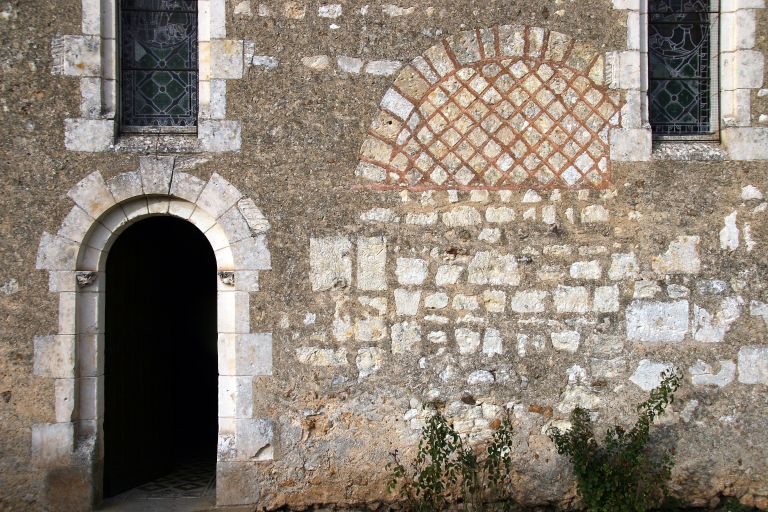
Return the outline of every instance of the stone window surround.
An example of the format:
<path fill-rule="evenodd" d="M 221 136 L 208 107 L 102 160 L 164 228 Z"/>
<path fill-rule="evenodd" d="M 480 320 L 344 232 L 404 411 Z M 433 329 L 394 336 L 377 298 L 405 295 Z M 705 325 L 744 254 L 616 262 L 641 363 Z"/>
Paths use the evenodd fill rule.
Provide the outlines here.
<path fill-rule="evenodd" d="M 751 113 L 750 102 L 752 91 L 763 86 L 764 56 L 754 49 L 755 39 L 756 9 L 765 7 L 765 0 L 720 0 L 720 72 L 720 145 L 697 142 L 675 142 L 654 144 L 648 119 L 647 91 L 648 85 L 647 52 L 648 0 L 613 0 L 613 8 L 627 12 L 627 50 L 608 54 L 612 75 L 611 84 L 625 93 L 627 102 L 622 110 L 623 129 L 612 131 L 612 159 L 619 161 L 648 161 L 653 158 L 696 160 L 700 159 L 761 160 L 768 159 L 768 128 L 751 126 Z"/>
<path fill-rule="evenodd" d="M 68 35 L 55 37 L 52 42 L 53 74 L 80 77 L 81 102 L 80 118 L 65 119 L 65 146 L 68 150 L 91 152 L 113 151 L 124 152 L 144 152 L 151 150 L 166 152 L 212 152 L 239 151 L 241 144 L 241 125 L 239 121 L 226 119 L 226 80 L 243 78 L 244 46 L 243 40 L 226 40 L 225 0 L 198 0 L 199 66 L 199 98 L 197 136 L 177 134 L 119 134 L 119 125 L 117 103 L 119 98 L 117 81 L 119 54 L 117 35 L 117 0 L 82 0 L 82 35 Z"/>
<path fill-rule="evenodd" d="M 104 364 L 104 338 L 105 268 L 107 252 L 124 228 L 141 219 L 156 215 L 169 215 L 189 221 L 204 233 L 215 253 L 218 276 L 217 284 L 218 364 L 219 372 L 218 411 L 219 421 L 217 475 L 217 501 L 219 505 L 238 505 L 252 503 L 253 496 L 232 491 L 238 472 L 255 470 L 252 461 L 271 461 L 274 455 L 272 419 L 254 417 L 253 405 L 254 379 L 272 376 L 272 333 L 252 333 L 250 323 L 249 296 L 258 290 L 258 273 L 271 268 L 271 259 L 266 240 L 269 223 L 251 199 L 246 198 L 232 185 L 215 172 L 207 182 L 183 172 L 173 157 L 141 157 L 139 170 L 121 174 L 106 181 L 96 171 L 82 180 L 66 194 L 75 203 L 56 234 L 43 233 L 35 268 L 49 271 L 49 290 L 58 296 L 58 329 L 55 335 L 36 336 L 34 346 L 34 375 L 52 382 L 54 390 L 54 422 L 32 425 L 32 460 L 39 469 L 54 471 L 69 468 L 85 472 L 92 491 L 88 506 L 101 500 L 100 466 L 103 459 Z"/>

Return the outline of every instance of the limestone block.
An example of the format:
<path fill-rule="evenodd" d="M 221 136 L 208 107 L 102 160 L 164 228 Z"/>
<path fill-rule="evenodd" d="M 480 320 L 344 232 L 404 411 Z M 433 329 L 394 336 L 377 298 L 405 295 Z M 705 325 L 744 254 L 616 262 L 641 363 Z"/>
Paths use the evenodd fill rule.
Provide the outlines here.
<path fill-rule="evenodd" d="M 415 107 L 412 103 L 401 95 L 394 89 L 390 88 L 383 97 L 381 103 L 381 107 L 394 114 L 399 118 L 406 121 Z"/>
<path fill-rule="evenodd" d="M 651 160 L 652 146 L 651 130 L 643 128 L 628 128 L 626 129 L 612 129 L 610 134 L 611 150 L 611 159 L 618 161 L 647 161 Z"/>
<path fill-rule="evenodd" d="M 498 33 L 499 45 L 503 55 L 510 57 L 522 57 L 525 49 L 525 28 L 520 26 L 507 25 L 499 26 Z"/>
<path fill-rule="evenodd" d="M 486 221 L 493 223 L 507 223 L 513 221 L 515 218 L 515 210 L 511 208 L 507 207 L 490 207 L 486 209 L 485 215 Z"/>
<path fill-rule="evenodd" d="M 105 293 L 93 291 L 79 294 L 77 306 L 77 328 L 78 334 L 96 334 L 104 332 L 105 320 Z"/>
<path fill-rule="evenodd" d="M 174 172 L 173 179 L 171 183 L 170 192 L 172 196 L 180 198 L 193 203 L 197 201 L 201 193 L 206 186 L 206 182 L 190 174 L 182 172 Z"/>
<path fill-rule="evenodd" d="M 611 256 L 612 262 L 608 272 L 608 277 L 612 280 L 635 279 L 639 271 L 639 266 L 636 257 L 634 253 L 628 253 L 626 254 L 612 254 Z"/>
<path fill-rule="evenodd" d="M 359 237 L 357 243 L 357 287 L 362 290 L 387 290 L 387 285 L 386 271 L 387 249 L 386 238 L 382 237 Z"/>
<path fill-rule="evenodd" d="M 268 419 L 255 419 L 245 418 L 245 419 L 235 419 L 235 427 L 237 458 L 241 460 L 254 461 L 265 461 L 273 459 L 274 426 L 272 421 Z"/>
<path fill-rule="evenodd" d="M 564 34 L 557 32 L 550 32 L 547 48 L 545 55 L 545 60 L 555 62 L 559 62 L 563 60 L 565 56 L 571 41 L 570 37 Z"/>
<path fill-rule="evenodd" d="M 493 374 L 489 371 L 485 370 L 475 370 L 468 376 L 467 380 L 467 384 L 472 385 L 479 385 L 490 384 L 495 382 L 495 378 Z"/>
<path fill-rule="evenodd" d="M 739 382 L 743 384 L 768 384 L 768 346 L 743 346 L 739 351 L 738 358 Z"/>
<path fill-rule="evenodd" d="M 700 239 L 698 236 L 679 236 L 676 241 L 671 242 L 667 251 L 662 255 L 654 257 L 652 261 L 652 267 L 655 272 L 666 274 L 675 274 L 679 273 L 692 274 L 698 273 L 700 269 L 700 260 L 698 252 L 698 248 Z"/>
<path fill-rule="evenodd" d="M 463 31 L 455 36 L 449 37 L 448 42 L 459 64 L 465 65 L 477 62 L 480 58 L 479 44 L 475 31 Z"/>
<path fill-rule="evenodd" d="M 496 251 L 481 251 L 476 254 L 468 267 L 468 282 L 474 284 L 485 284 L 496 285 L 517 286 L 520 282 L 520 277 L 517 262 L 513 254 L 501 254 Z"/>
<path fill-rule="evenodd" d="M 69 335 L 56 335 L 34 336 L 34 352 L 33 373 L 38 376 L 51 378 L 68 379 L 74 378 L 75 358 L 75 336 L 71 334 Z"/>
<path fill-rule="evenodd" d="M 452 59 L 448 56 L 444 47 L 442 44 L 437 44 L 426 51 L 424 55 L 430 62 L 437 73 L 442 77 L 444 77 L 450 73 L 455 69 Z"/>
<path fill-rule="evenodd" d="M 590 205 L 582 209 L 581 216 L 581 223 L 603 223 L 609 221 L 609 213 L 607 209 L 601 205 Z"/>
<path fill-rule="evenodd" d="M 314 71 L 324 71 L 329 69 L 331 61 L 329 56 L 325 55 L 315 55 L 311 56 L 303 57 L 301 60 L 302 65 Z"/>
<path fill-rule="evenodd" d="M 471 354 L 476 352 L 480 346 L 480 339 L 481 341 L 480 333 L 466 328 L 457 328 L 455 331 L 455 336 L 459 351 L 460 354 Z"/>
<path fill-rule="evenodd" d="M 342 16 L 343 8 L 341 4 L 321 4 L 318 8 L 318 17 L 334 19 Z"/>
<path fill-rule="evenodd" d="M 257 67 L 262 67 L 268 69 L 268 70 L 275 69 L 279 66 L 280 60 L 274 56 L 262 55 L 253 55 L 251 61 L 251 65 Z"/>
<path fill-rule="evenodd" d="M 95 377 L 79 378 L 78 395 L 78 420 L 97 420 L 97 418 L 103 418 L 104 406 L 104 401 L 98 398 L 104 396 L 104 376 L 99 376 Z"/>
<path fill-rule="evenodd" d="M 52 73 L 70 76 L 93 77 L 101 77 L 101 40 L 98 36 L 90 35 L 79 36 L 75 35 L 64 35 L 53 38 L 51 45 L 53 64 Z"/>
<path fill-rule="evenodd" d="M 211 75 L 211 79 L 241 79 L 243 75 L 243 61 L 244 49 L 242 40 L 211 40 L 211 56 L 212 60 Z"/>
<path fill-rule="evenodd" d="M 724 89 L 731 90 L 758 88 L 762 87 L 763 83 L 764 65 L 764 58 L 761 51 L 743 49 L 722 54 L 722 67 L 726 76 L 728 76 L 731 80 L 723 85 Z"/>
<path fill-rule="evenodd" d="M 461 311 L 473 311 L 479 309 L 479 302 L 476 296 L 470 295 L 460 294 L 456 294 L 452 301 L 452 306 L 454 310 Z"/>
<path fill-rule="evenodd" d="M 703 308 L 695 304 L 693 309 L 694 315 L 694 337 L 695 341 L 714 343 L 722 342 L 731 325 L 741 316 L 742 307 L 745 301 L 740 297 L 730 297 L 723 299 L 717 312 L 713 315 Z"/>
<path fill-rule="evenodd" d="M 258 482 L 263 470 L 258 466 L 250 462 L 218 461 L 216 468 L 216 503 L 220 506 L 233 506 L 254 504 L 258 503 L 260 496 Z"/>
<path fill-rule="evenodd" d="M 487 356 L 491 356 L 495 354 L 503 355 L 503 339 L 499 331 L 496 329 L 489 328 L 484 332 L 482 347 L 482 352 Z"/>
<path fill-rule="evenodd" d="M 221 333 L 227 333 L 244 334 L 250 332 L 250 321 L 249 294 L 245 292 L 235 291 L 219 291 L 217 294 L 217 308 L 218 312 L 217 319 L 218 331 Z"/>
<path fill-rule="evenodd" d="M 432 225 L 436 224 L 438 220 L 438 214 L 435 212 L 428 213 L 408 213 L 406 217 L 406 224 L 423 226 Z"/>
<path fill-rule="evenodd" d="M 719 360 L 720 372 L 715 372 L 711 366 L 703 361 L 697 360 L 695 364 L 688 369 L 691 376 L 691 380 L 695 386 L 716 386 L 721 388 L 729 384 L 734 380 L 736 373 L 736 365 L 733 361 L 727 360 Z"/>
<path fill-rule="evenodd" d="M 754 12 L 744 9 L 740 9 L 733 12 L 729 12 L 723 11 L 720 15 L 721 32 L 720 49 L 722 53 L 730 52 L 741 49 L 750 49 L 754 47 L 756 38 L 756 21 Z"/>
<path fill-rule="evenodd" d="M 349 73 L 358 74 L 361 72 L 364 62 L 362 59 L 342 55 L 337 57 L 337 64 L 342 71 Z"/>
<path fill-rule="evenodd" d="M 351 242 L 345 237 L 337 236 L 328 238 L 310 238 L 310 279 L 313 291 L 325 291 L 337 288 L 347 288 L 352 282 Z"/>
<path fill-rule="evenodd" d="M 391 350 L 393 354 L 405 354 L 416 351 L 421 340 L 421 330 L 418 324 L 408 321 L 394 324 L 391 329 Z"/>
<path fill-rule="evenodd" d="M 575 279 L 596 280 L 602 276 L 602 269 L 600 263 L 596 259 L 591 261 L 578 261 L 573 263 L 570 267 L 570 276 Z"/>
<path fill-rule="evenodd" d="M 251 238 L 252 233 L 250 227 L 242 213 L 238 208 L 229 208 L 218 220 L 217 225 L 222 229 L 226 239 L 226 245 L 230 245 L 245 239 Z M 221 247 L 214 247 L 215 250 Z"/>
<path fill-rule="evenodd" d="M 377 60 L 368 62 L 365 66 L 365 72 L 372 75 L 379 76 L 391 76 L 401 69 L 402 63 L 398 61 L 386 60 Z"/>
<path fill-rule="evenodd" d="M 516 292 L 512 298 L 510 304 L 510 308 L 513 312 L 525 314 L 536 313 L 540 313 L 546 311 L 546 301 L 549 295 L 548 292 L 540 290 L 526 290 Z"/>
<path fill-rule="evenodd" d="M 235 339 L 235 365 L 236 375 L 241 376 L 267 376 L 272 375 L 272 360 L 273 354 L 272 333 L 249 333 L 237 335 Z"/>
<path fill-rule="evenodd" d="M 139 160 L 139 172 L 141 179 L 143 191 L 146 195 L 153 194 L 164 195 L 169 194 L 175 160 L 175 157 L 142 156 Z"/>
<path fill-rule="evenodd" d="M 464 269 L 462 266 L 456 265 L 441 265 L 438 269 L 435 279 L 437 286 L 453 285 L 457 283 Z"/>
<path fill-rule="evenodd" d="M 36 262 L 36 269 L 65 271 L 63 270 L 74 270 L 76 266 L 76 260 L 79 246 L 69 240 L 44 232 L 42 236 L 38 251 Z"/>
<path fill-rule="evenodd" d="M 83 119 L 96 119 L 102 114 L 102 80 L 99 78 L 80 78 L 80 91 L 81 95 L 80 108 L 80 112 Z"/>
<path fill-rule="evenodd" d="M 484 290 L 482 296 L 482 301 L 487 312 L 492 313 L 504 313 L 506 306 L 506 292 L 499 290 Z"/>
<path fill-rule="evenodd" d="M 114 122 L 109 120 L 85 119 L 65 119 L 65 145 L 66 149 L 72 151 L 93 152 L 111 151 L 114 137 Z"/>
<path fill-rule="evenodd" d="M 439 344 L 443 344 L 447 343 L 448 339 L 447 338 L 447 334 L 443 331 L 433 331 L 428 333 L 427 338 L 431 343 Z"/>
<path fill-rule="evenodd" d="M 400 223 L 400 218 L 393 210 L 385 208 L 373 208 L 362 213 L 360 216 L 361 221 L 369 223 L 377 222 L 378 223 Z"/>
<path fill-rule="evenodd" d="M 400 316 L 413 316 L 417 314 L 420 302 L 421 291 L 413 291 L 399 288 L 394 291 L 396 313 Z"/>
<path fill-rule="evenodd" d="M 36 466 L 41 467 L 60 466 L 69 465 L 73 450 L 74 442 L 74 423 L 55 423 L 53 424 L 32 424 L 31 451 L 31 456 Z"/>
<path fill-rule="evenodd" d="M 381 367 L 383 363 L 383 350 L 377 347 L 368 347 L 366 348 L 359 349 L 356 358 L 356 363 L 359 373 L 358 378 L 362 379 L 367 377 L 378 371 Z"/>
<path fill-rule="evenodd" d="M 555 350 L 568 352 L 570 353 L 574 353 L 578 350 L 580 342 L 580 334 L 575 331 L 566 331 L 562 332 L 552 332 L 550 336 L 552 344 Z"/>
<path fill-rule="evenodd" d="M 440 292 L 438 293 L 431 294 L 425 297 L 424 304 L 426 308 L 435 310 L 436 309 L 444 309 L 448 304 L 449 300 L 447 294 Z"/>
<path fill-rule="evenodd" d="M 355 323 L 354 336 L 358 341 L 368 341 L 366 342 L 380 341 L 386 338 L 387 332 L 387 326 L 384 319 L 381 317 L 370 317 L 358 319 Z"/>
<path fill-rule="evenodd" d="M 291 19 L 303 19 L 306 14 L 306 7 L 299 2 L 289 1 L 284 4 L 283 12 L 285 17 Z"/>
<path fill-rule="evenodd" d="M 479 224 L 482 222 L 482 218 L 479 212 L 475 208 L 467 206 L 462 206 L 453 209 L 442 214 L 442 220 L 445 225 L 449 227 L 461 227 Z"/>
<path fill-rule="evenodd" d="M 345 366 L 348 364 L 347 359 L 347 348 L 342 348 L 337 350 L 331 349 L 324 349 L 317 347 L 300 347 L 296 349 L 296 356 L 298 361 L 303 364 L 308 364 L 312 366 L 324 367 L 337 366 Z"/>
<path fill-rule="evenodd" d="M 72 200 L 94 219 L 98 219 L 104 212 L 115 205 L 115 201 L 101 175 L 97 172 L 93 172 L 69 190 L 67 196 Z"/>
<path fill-rule="evenodd" d="M 559 286 L 553 293 L 555 308 L 558 313 L 587 313 L 591 308 L 589 297 L 589 293 L 587 288 L 579 286 L 574 287 L 566 286 Z"/>
<path fill-rule="evenodd" d="M 107 188 L 117 202 L 122 202 L 135 197 L 141 196 L 143 192 L 141 180 L 141 177 L 138 171 L 133 171 L 119 174 L 106 182 Z"/>
<path fill-rule="evenodd" d="M 208 152 L 220 152 L 239 151 L 241 147 L 241 125 L 239 121 L 223 120 L 200 120 L 198 127 L 198 136 L 201 151 Z"/>
<path fill-rule="evenodd" d="M 725 128 L 721 130 L 721 135 L 724 145 L 727 147 L 729 158 L 733 160 L 764 160 L 768 159 L 768 128 Z"/>
<path fill-rule="evenodd" d="M 634 289 L 633 298 L 640 299 L 650 299 L 655 297 L 662 292 L 661 286 L 659 285 L 657 281 L 649 280 L 641 280 L 634 283 Z"/>
<path fill-rule="evenodd" d="M 437 76 L 431 67 L 427 62 L 422 56 L 418 56 L 412 61 L 411 65 L 420 72 L 423 77 L 427 79 L 430 84 L 435 84 L 438 80 Z"/>
<path fill-rule="evenodd" d="M 619 311 L 620 306 L 619 301 L 619 291 L 618 286 L 600 286 L 595 289 L 593 303 L 593 308 L 595 312 L 608 313 Z"/>
<path fill-rule="evenodd" d="M 399 283 L 403 285 L 420 285 L 425 281 L 428 271 L 428 264 L 425 260 L 417 258 L 397 258 L 395 272 Z"/>
<path fill-rule="evenodd" d="M 382 7 L 382 13 L 390 17 L 398 17 L 411 15 L 415 11 L 415 7 L 411 7 L 407 8 L 392 4 L 383 4 Z"/>
<path fill-rule="evenodd" d="M 229 209 L 236 204 L 243 195 L 233 185 L 215 172 L 205 186 L 196 202 L 199 207 L 209 214 L 212 218 L 217 219 Z"/>
<path fill-rule="evenodd" d="M 639 387 L 644 391 L 649 391 L 657 387 L 661 382 L 661 374 L 675 369 L 670 363 L 656 362 L 647 359 L 643 359 L 639 362 L 635 371 L 629 380 Z"/>
<path fill-rule="evenodd" d="M 81 243 L 85 237 L 91 226 L 95 223 L 94 219 L 78 206 L 74 206 L 67 215 L 63 221 L 60 229 L 57 235 L 61 237 L 66 238 L 75 242 Z"/>
<path fill-rule="evenodd" d="M 627 336 L 629 340 L 645 342 L 679 342 L 683 340 L 688 331 L 689 322 L 688 318 L 689 308 L 689 303 L 685 300 L 671 302 L 649 301 L 640 301 L 636 300 L 631 303 L 626 312 L 626 320 Z"/>

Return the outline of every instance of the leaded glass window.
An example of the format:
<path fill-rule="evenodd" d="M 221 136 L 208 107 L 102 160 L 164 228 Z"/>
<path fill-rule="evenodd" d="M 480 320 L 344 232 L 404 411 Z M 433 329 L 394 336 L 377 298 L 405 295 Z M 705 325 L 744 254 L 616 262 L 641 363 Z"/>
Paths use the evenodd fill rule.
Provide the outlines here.
<path fill-rule="evenodd" d="M 654 134 L 658 136 L 700 136 L 714 133 L 717 129 L 717 33 L 716 26 L 718 6 L 715 0 L 649 0 L 649 82 L 648 86 L 650 122 Z"/>
<path fill-rule="evenodd" d="M 140 131 L 149 127 L 159 127 L 160 131 L 167 130 L 173 131 L 183 127 L 193 130 L 197 123 L 198 97 L 198 57 L 197 0 L 122 0 L 120 13 L 121 43 L 121 123 L 124 131 Z"/>

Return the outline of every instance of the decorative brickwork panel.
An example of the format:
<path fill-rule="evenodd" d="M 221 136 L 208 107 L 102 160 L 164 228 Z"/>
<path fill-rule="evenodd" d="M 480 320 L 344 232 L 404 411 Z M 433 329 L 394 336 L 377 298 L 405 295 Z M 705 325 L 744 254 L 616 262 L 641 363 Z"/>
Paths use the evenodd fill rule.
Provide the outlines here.
<path fill-rule="evenodd" d="M 493 29 L 465 32 L 430 49 L 404 69 L 382 101 L 380 111 L 361 150 L 358 174 L 373 182 L 372 188 L 447 189 L 602 188 L 610 183 L 610 129 L 619 126 L 620 95 L 604 86 L 604 58 L 593 49 L 574 42 L 567 36 L 537 28 L 504 26 Z"/>

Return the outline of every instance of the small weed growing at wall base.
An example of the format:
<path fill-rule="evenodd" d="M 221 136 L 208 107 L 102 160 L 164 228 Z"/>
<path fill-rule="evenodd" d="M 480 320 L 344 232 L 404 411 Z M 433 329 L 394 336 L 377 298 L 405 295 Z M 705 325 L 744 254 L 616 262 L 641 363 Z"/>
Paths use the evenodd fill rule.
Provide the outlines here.
<path fill-rule="evenodd" d="M 415 460 L 410 463 L 410 470 L 399 461 L 397 449 L 392 453 L 393 461 L 387 466 L 392 475 L 389 485 L 390 493 L 399 488 L 399 495 L 403 499 L 408 510 L 422 512 L 443 510 L 454 501 L 461 503 L 466 511 L 497 510 L 511 510 L 513 505 L 509 478 L 512 468 L 511 454 L 513 429 L 510 418 L 505 418 L 494 432 L 484 451 L 479 454 L 465 444 L 460 435 L 438 410 L 427 421 L 421 435 Z"/>
<path fill-rule="evenodd" d="M 661 384 L 651 391 L 649 399 L 637 406 L 638 418 L 634 426 L 628 431 L 620 426 L 609 427 L 602 444 L 597 442 L 588 411 L 578 407 L 571 414 L 572 429 L 563 432 L 555 427 L 550 428 L 547 433 L 557 447 L 558 453 L 569 457 L 578 483 L 578 492 L 589 512 L 643 512 L 662 503 L 666 497 L 666 484 L 670 477 L 673 462 L 670 453 L 665 453 L 658 459 L 651 456 L 650 428 L 655 418 L 663 414 L 667 406 L 673 402 L 675 391 L 680 387 L 681 377 L 677 371 L 663 372 Z"/>

